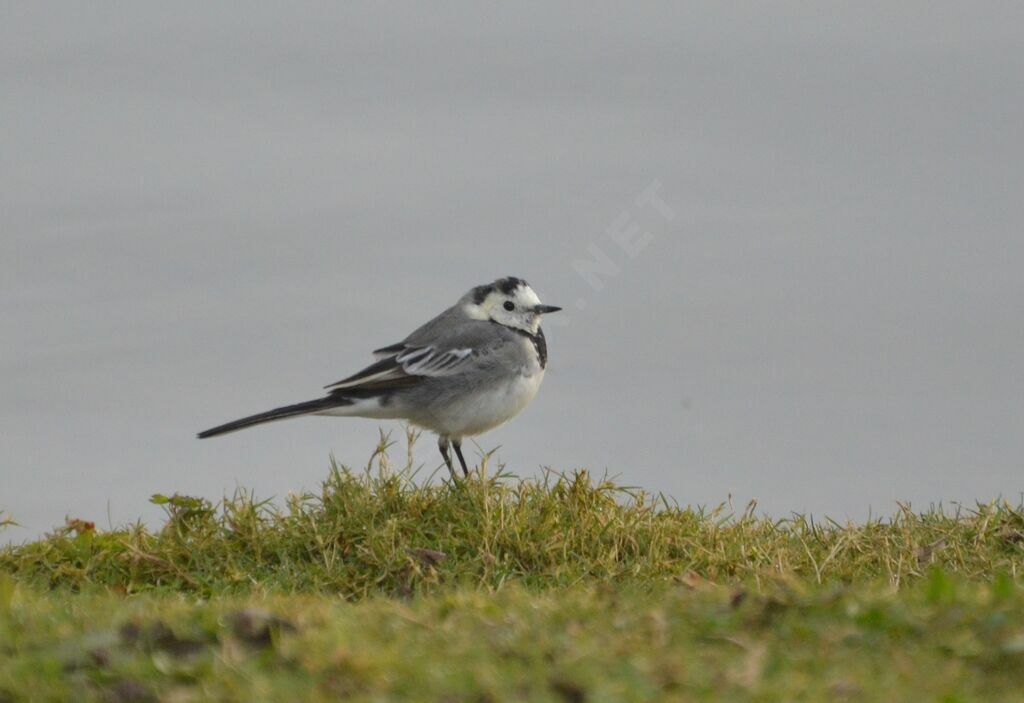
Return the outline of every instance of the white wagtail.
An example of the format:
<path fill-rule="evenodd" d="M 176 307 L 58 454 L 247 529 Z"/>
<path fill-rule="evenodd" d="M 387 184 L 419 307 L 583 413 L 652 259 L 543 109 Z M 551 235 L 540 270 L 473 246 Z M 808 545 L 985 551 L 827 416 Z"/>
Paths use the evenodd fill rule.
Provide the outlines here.
<path fill-rule="evenodd" d="M 540 326 L 542 314 L 556 312 L 562 308 L 543 304 L 527 282 L 510 276 L 469 290 L 457 303 L 409 335 L 404 341 L 373 351 L 376 361 L 358 373 L 325 387 L 330 392 L 322 398 L 278 408 L 230 422 L 197 434 L 201 439 L 276 420 L 303 415 L 351 416 L 405 420 L 439 434 L 439 449 L 447 467 L 456 478 L 448 448 L 453 445 L 465 476 L 469 472 L 461 448 L 463 437 L 481 434 L 507 422 L 525 408 L 541 385 L 547 362 L 547 345 Z"/>

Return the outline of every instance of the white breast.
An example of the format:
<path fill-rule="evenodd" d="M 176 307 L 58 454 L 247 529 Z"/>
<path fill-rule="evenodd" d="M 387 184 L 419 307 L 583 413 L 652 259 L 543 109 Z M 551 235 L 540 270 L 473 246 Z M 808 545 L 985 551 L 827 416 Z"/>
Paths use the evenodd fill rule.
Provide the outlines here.
<path fill-rule="evenodd" d="M 461 407 L 449 417 L 449 425 L 451 436 L 470 436 L 480 434 L 503 424 L 519 414 L 530 402 L 536 394 L 543 379 L 543 370 L 530 375 L 519 375 L 508 383 L 477 394 L 461 403 Z"/>

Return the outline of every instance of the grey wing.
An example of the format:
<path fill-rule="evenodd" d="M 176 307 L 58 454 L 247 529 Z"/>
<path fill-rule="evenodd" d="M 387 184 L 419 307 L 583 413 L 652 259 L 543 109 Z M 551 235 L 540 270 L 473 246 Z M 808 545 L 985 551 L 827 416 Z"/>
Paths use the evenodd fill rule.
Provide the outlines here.
<path fill-rule="evenodd" d="M 427 331 L 423 327 L 401 343 L 375 350 L 376 362 L 355 374 L 325 387 L 335 393 L 343 394 L 355 391 L 381 391 L 412 386 L 428 379 L 458 375 L 473 367 L 477 360 L 492 353 L 508 341 L 497 326 L 487 322 L 464 320 L 459 323 L 454 322 L 440 329 L 429 330 L 434 334 L 422 334 Z"/>

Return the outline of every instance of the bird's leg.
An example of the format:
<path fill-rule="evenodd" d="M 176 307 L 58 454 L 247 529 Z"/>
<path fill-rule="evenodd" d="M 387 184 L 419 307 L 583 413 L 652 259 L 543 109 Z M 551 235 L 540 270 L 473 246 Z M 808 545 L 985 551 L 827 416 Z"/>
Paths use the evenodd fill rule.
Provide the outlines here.
<path fill-rule="evenodd" d="M 462 449 L 462 445 L 461 440 L 457 440 L 452 443 L 454 447 L 457 456 L 460 462 L 464 475 L 468 478 L 469 474 L 466 462 L 463 456 Z"/>
<path fill-rule="evenodd" d="M 458 480 L 452 463 L 449 451 L 450 442 L 448 438 L 443 436 L 439 436 L 438 445 L 440 452 L 451 474 L 453 481 L 457 481 Z"/>

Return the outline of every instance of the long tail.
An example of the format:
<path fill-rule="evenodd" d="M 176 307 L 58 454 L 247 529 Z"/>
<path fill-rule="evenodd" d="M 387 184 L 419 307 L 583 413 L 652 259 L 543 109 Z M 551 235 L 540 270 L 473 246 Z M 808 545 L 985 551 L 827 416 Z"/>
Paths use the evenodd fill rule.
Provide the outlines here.
<path fill-rule="evenodd" d="M 305 415 L 328 409 L 354 404 L 352 400 L 336 395 L 281 407 L 233 421 L 198 433 L 197 437 L 202 439 L 232 432 L 251 426 L 296 416 Z"/>

